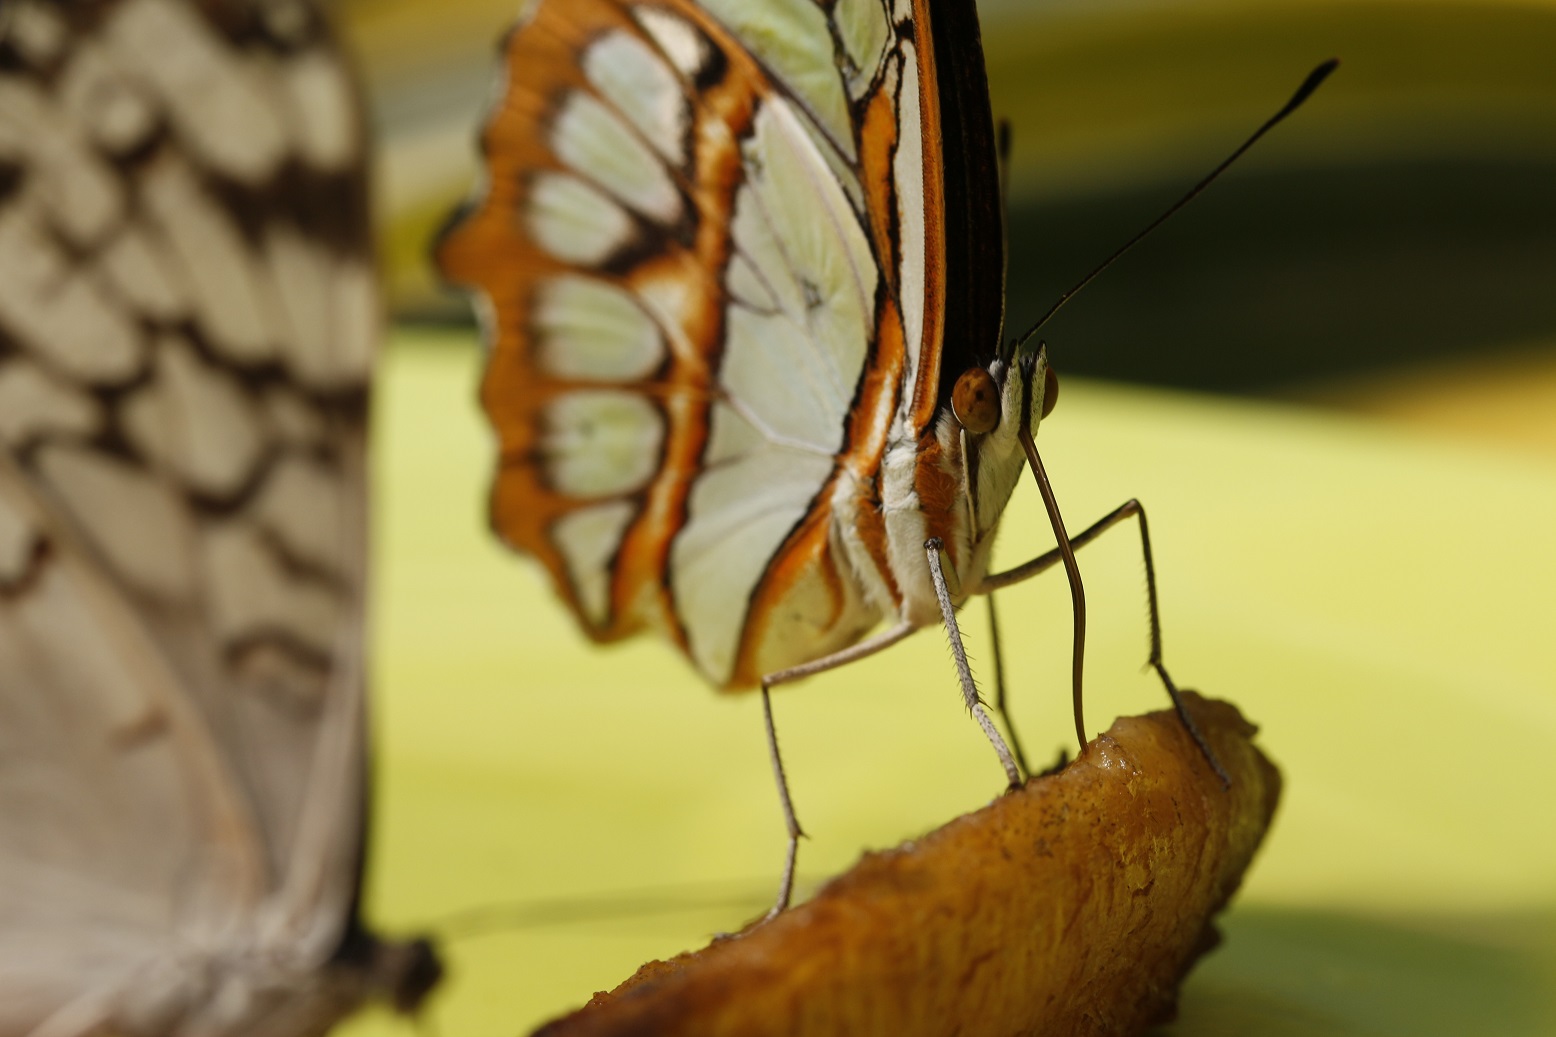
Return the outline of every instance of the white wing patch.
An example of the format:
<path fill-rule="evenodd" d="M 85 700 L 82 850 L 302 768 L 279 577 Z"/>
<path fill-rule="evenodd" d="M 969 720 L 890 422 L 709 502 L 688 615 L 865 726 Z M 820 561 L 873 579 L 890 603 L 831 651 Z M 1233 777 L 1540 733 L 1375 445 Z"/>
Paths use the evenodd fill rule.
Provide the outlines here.
<path fill-rule="evenodd" d="M 34 554 L 41 540 L 41 532 L 0 496 L 0 594 L 12 593 L 29 571 Z"/>
<path fill-rule="evenodd" d="M 629 214 L 604 192 L 571 174 L 547 172 L 536 174 L 530 194 L 529 228 L 538 244 L 558 260 L 584 266 L 597 266 L 630 242 L 635 229 Z"/>
<path fill-rule="evenodd" d="M 333 172 L 347 170 L 362 152 L 360 121 L 347 71 L 337 58 L 321 47 L 292 58 L 281 80 L 293 119 L 295 145 L 303 160 L 317 169 Z"/>
<path fill-rule="evenodd" d="M 322 589 L 293 581 L 277 566 L 258 529 L 244 522 L 232 522 L 216 527 L 206 534 L 203 566 L 212 613 L 222 638 L 236 644 L 247 638 L 279 633 L 304 644 L 322 656 L 329 656 L 342 618 L 340 600 Z"/>
<path fill-rule="evenodd" d="M 641 5 L 632 8 L 633 16 L 687 80 L 694 80 L 706 68 L 711 55 L 711 46 L 699 29 L 678 16 L 660 7 Z"/>
<path fill-rule="evenodd" d="M 891 36 L 892 25 L 881 0 L 838 0 L 832 14 L 848 60 L 848 66 L 844 70 L 850 98 L 856 100 L 868 90 L 883 59 Z"/>
<path fill-rule="evenodd" d="M 732 395 L 763 416 L 769 426 L 831 452 L 839 449 L 846 419 L 873 333 L 873 301 L 879 275 L 872 251 L 850 203 L 788 104 L 776 99 L 763 107 L 746 151 L 747 185 L 738 192 L 732 231 L 734 247 L 751 262 L 762 283 L 775 289 L 780 313 L 762 317 L 732 305 L 729 314 L 732 333 L 726 347 L 721 380 Z"/>
<path fill-rule="evenodd" d="M 731 257 L 726 273 L 726 289 L 732 300 L 752 311 L 762 313 L 774 312 L 779 304 L 764 279 L 749 259 L 738 253 Z M 752 234 L 760 232 L 753 228 Z"/>
<path fill-rule="evenodd" d="M 565 273 L 548 279 L 538 284 L 532 320 L 540 366 L 556 378 L 616 382 L 627 382 L 646 377 L 664 363 L 666 352 L 660 329 L 630 293 L 593 277 Z"/>
<path fill-rule="evenodd" d="M 761 315 L 735 305 L 728 308 L 726 332 L 726 354 L 719 379 L 744 415 L 775 442 L 801 445 L 818 454 L 831 455 L 842 446 L 844 428 L 839 411 L 845 415 L 848 399 L 842 371 L 834 358 L 816 349 L 816 341 L 784 314 Z"/>
<path fill-rule="evenodd" d="M 810 114 L 834 146 L 850 161 L 857 155 L 847 99 L 826 14 L 814 0 L 772 0 L 756 5 L 747 0 L 704 0 L 703 6 L 736 35 L 761 59 Z"/>
<path fill-rule="evenodd" d="M 591 95 L 579 90 L 568 93 L 552 125 L 551 144 L 558 157 L 573 170 L 584 173 L 616 199 L 664 226 L 674 223 L 681 214 L 681 199 L 659 158 L 614 110 Z"/>
<path fill-rule="evenodd" d="M 336 301 L 335 261 L 328 252 L 294 227 L 278 222 L 267 227 L 262 245 L 265 264 L 276 288 L 276 299 L 284 316 L 288 333 L 284 339 L 289 345 L 288 352 L 297 364 L 314 366 L 315 379 L 326 373 L 328 359 L 332 350 L 332 311 Z"/>
<path fill-rule="evenodd" d="M 307 340 L 307 333 L 300 331 L 297 339 L 289 340 L 284 350 L 292 369 L 305 384 L 332 390 L 349 389 L 363 384 L 370 376 L 372 363 L 382 332 L 382 315 L 373 261 L 368 255 L 336 255 L 324 268 L 334 288 L 332 295 L 334 304 L 329 315 L 329 335 L 319 350 L 305 351 L 299 343 Z"/>
<path fill-rule="evenodd" d="M 266 229 L 264 255 L 276 292 L 279 309 L 275 324 L 285 330 L 278 338 L 288 364 L 307 384 L 328 388 L 355 383 L 366 373 L 379 330 L 378 300 L 373 274 L 366 260 L 356 256 L 339 256 L 287 224 L 277 223 Z"/>
<path fill-rule="evenodd" d="M 324 572 L 334 579 L 345 579 L 349 574 L 350 560 L 346 553 L 349 547 L 339 534 L 348 519 L 342 488 L 335 474 L 307 457 L 293 455 L 281 459 L 270 473 L 255 503 L 254 511 L 262 527 L 277 538 L 289 556 Z"/>
<path fill-rule="evenodd" d="M 730 234 L 743 266 L 735 268 L 742 281 L 726 311 L 725 344 L 718 380 L 730 402 L 714 407 L 704 469 L 693 484 L 686 521 L 671 551 L 671 585 L 696 664 L 717 684 L 729 679 L 752 593 L 772 557 L 811 506 L 830 476 L 873 335 L 873 304 L 880 273 L 853 206 L 791 105 L 774 97 L 759 112 L 744 154 L 747 183 L 738 191 Z M 738 302 L 760 291 L 775 302 L 765 313 Z"/>
<path fill-rule="evenodd" d="M 901 296 L 907 359 L 904 385 L 915 385 L 922 353 L 923 329 L 926 300 L 924 296 L 926 233 L 923 199 L 923 142 L 916 52 L 912 44 L 905 42 L 901 44 L 902 65 L 893 71 L 899 78 L 899 139 L 893 161 L 893 177 L 897 187 L 899 258 L 898 284 L 903 286 Z"/>
<path fill-rule="evenodd" d="M 14 0 L 6 14 L 9 19 L 8 37 L 22 55 L 33 65 L 43 65 L 53 60 L 63 48 L 67 40 L 68 29 L 64 21 L 54 9 L 38 0 Z"/>
<path fill-rule="evenodd" d="M 71 389 L 48 375 L 37 365 L 23 359 L 15 359 L 0 366 L 0 443 L 13 450 L 47 434 L 64 438 L 85 438 L 97 432 L 101 425 L 102 415 L 98 402 L 89 395 Z"/>
<path fill-rule="evenodd" d="M 720 684 L 730 679 L 752 592 L 777 549 L 804 516 L 812 499 L 831 471 L 833 459 L 764 445 L 703 472 L 697 478 L 689 500 L 690 519 L 675 540 L 671 554 L 671 587 L 687 633 L 692 660 L 710 680 Z M 714 438 L 731 434 L 723 428 L 742 422 L 729 408 L 717 407 L 712 418 Z"/>
<path fill-rule="evenodd" d="M 126 199 L 109 167 L 96 157 L 46 94 L 27 83 L 0 82 L 0 148 L 26 153 L 39 174 L 30 185 L 48 219 L 78 247 L 90 246 L 121 217 Z"/>
<path fill-rule="evenodd" d="M 194 308 L 214 345 L 226 357 L 241 364 L 258 364 L 274 357 L 279 338 L 274 326 L 277 308 L 274 288 L 244 242 L 237 224 L 198 183 L 188 164 L 173 155 L 159 160 L 145 175 L 141 188 L 148 208 L 164 232 L 194 297 Z"/>
<path fill-rule="evenodd" d="M 590 82 L 626 119 L 659 154 L 673 165 L 684 168 L 690 159 L 686 149 L 690 120 L 688 101 L 675 74 L 648 45 L 625 31 L 613 30 L 591 44 L 582 56 L 582 68 Z"/>
<path fill-rule="evenodd" d="M 157 117 L 151 99 L 140 86 L 131 80 L 100 45 L 87 43 L 80 46 L 62 75 L 59 87 L 60 103 L 70 122 L 83 128 L 93 142 L 110 154 L 124 154 L 147 140 L 155 129 Z"/>
<path fill-rule="evenodd" d="M 551 485 L 559 492 L 576 498 L 595 499 L 617 496 L 644 488 L 658 470 L 665 422 L 654 404 L 637 393 L 593 388 L 564 394 L 551 401 L 544 413 L 541 452 Z"/>
<path fill-rule="evenodd" d="M 50 486 L 60 495 L 71 517 L 88 532 L 94 546 L 101 551 L 115 573 L 142 593 L 156 599 L 171 600 L 189 596 L 194 586 L 194 574 L 187 549 L 195 534 L 187 511 L 171 487 L 140 469 L 84 448 L 47 444 L 38 454 L 38 467 Z"/>
<path fill-rule="evenodd" d="M 143 228 L 131 223 L 123 228 L 103 249 L 99 263 L 107 285 L 120 301 L 158 320 L 171 321 L 185 314 L 188 309 L 187 292 L 166 249 Z"/>
<path fill-rule="evenodd" d="M 610 609 L 610 562 L 618 549 L 625 531 L 637 511 L 636 506 L 629 501 L 612 501 L 572 511 L 552 524 L 551 533 L 564 557 L 570 577 L 585 615 L 596 625 L 602 626 L 608 621 Z"/>
<path fill-rule="evenodd" d="M 261 78 L 189 7 L 172 0 L 124 0 L 110 16 L 104 33 L 115 57 L 136 76 L 151 84 L 159 98 L 169 105 L 168 112 L 180 136 L 196 157 L 213 169 L 240 182 L 254 184 L 271 176 L 288 151 L 283 120 Z"/>
<path fill-rule="evenodd" d="M 201 361 L 187 342 L 169 333 L 157 347 L 154 381 L 125 401 L 120 419 L 125 433 L 143 455 L 197 491 L 217 498 L 232 495 L 250 478 L 265 449 L 257 414 L 236 380 Z"/>
<path fill-rule="evenodd" d="M 7 286 L 0 293 L 0 324 L 66 374 L 97 383 L 125 382 L 140 370 L 144 357 L 144 340 L 138 328 L 89 280 L 74 276 L 74 266 L 55 242 L 51 241 L 24 200 L 7 212 L 0 212 L 0 279 Z"/>

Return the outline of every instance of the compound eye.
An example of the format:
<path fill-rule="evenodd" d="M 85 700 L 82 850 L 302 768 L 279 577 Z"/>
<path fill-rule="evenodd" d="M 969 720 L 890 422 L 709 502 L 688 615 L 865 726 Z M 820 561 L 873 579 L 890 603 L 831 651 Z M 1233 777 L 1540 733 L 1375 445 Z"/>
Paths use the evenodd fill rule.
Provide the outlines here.
<path fill-rule="evenodd" d="M 1058 385 L 1057 376 L 1053 367 L 1049 366 L 1045 370 L 1045 381 L 1041 414 L 1041 418 L 1047 418 L 1056 405 L 1058 393 Z"/>
<path fill-rule="evenodd" d="M 979 367 L 967 369 L 958 379 L 953 389 L 951 402 L 954 416 L 965 430 L 974 434 L 985 434 L 992 431 L 998 424 L 1000 419 L 999 391 L 994 379 L 986 369 Z"/>

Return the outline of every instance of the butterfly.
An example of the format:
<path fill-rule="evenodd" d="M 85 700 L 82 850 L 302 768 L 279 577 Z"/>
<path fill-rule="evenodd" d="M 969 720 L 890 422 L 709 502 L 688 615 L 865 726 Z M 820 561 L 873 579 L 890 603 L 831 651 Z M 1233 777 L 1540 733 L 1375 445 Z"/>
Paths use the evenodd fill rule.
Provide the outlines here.
<path fill-rule="evenodd" d="M 771 755 L 790 836 L 779 908 L 787 901 L 798 831 L 773 730 L 768 689 L 872 654 L 927 626 L 946 626 L 966 704 L 991 741 L 1012 786 L 1022 770 L 983 703 L 964 656 L 955 612 L 965 601 L 1063 564 L 1076 602 L 1073 686 L 1077 734 L 1086 743 L 1080 704 L 1085 601 L 1073 550 L 1130 517 L 1138 520 L 1150 588 L 1152 664 L 1176 702 L 1177 690 L 1163 665 L 1145 511 L 1133 500 L 1071 538 L 1066 532 L 1033 438 L 1056 401 L 1057 381 L 1041 341 L 1003 338 L 1005 259 L 1000 143 L 991 112 L 976 10 L 971 0 L 543 0 L 530 5 L 503 45 L 500 87 L 482 135 L 483 173 L 476 196 L 453 218 L 436 251 L 445 278 L 471 290 L 491 348 L 480 396 L 500 444 L 490 515 L 500 537 L 541 562 L 585 631 L 604 642 L 652 628 L 673 641 L 715 688 L 762 689 Z M 1003 511 L 1025 467 L 1035 474 L 1060 546 L 1018 568 L 993 574 L 989 558 Z"/>
<path fill-rule="evenodd" d="M 118 0 L 89 4 L 8 0 L 0 14 L 0 1034 L 319 1034 L 372 994 L 413 1006 L 439 972 L 427 944 L 379 942 L 357 918 L 366 808 L 366 414 L 380 316 L 366 196 L 366 135 L 354 81 L 318 9 L 300 0 Z"/>

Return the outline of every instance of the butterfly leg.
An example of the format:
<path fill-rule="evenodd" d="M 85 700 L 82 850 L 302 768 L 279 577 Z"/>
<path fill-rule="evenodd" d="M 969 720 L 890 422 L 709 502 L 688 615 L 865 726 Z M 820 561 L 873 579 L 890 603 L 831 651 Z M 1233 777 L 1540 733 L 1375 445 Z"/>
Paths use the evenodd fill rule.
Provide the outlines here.
<path fill-rule="evenodd" d="M 993 594 L 985 595 L 987 606 L 992 647 L 995 685 L 995 710 L 999 715 L 1009 736 L 1009 743 L 1022 775 L 1031 773 L 1010 714 L 1007 709 L 1000 636 Z M 961 430 L 961 446 L 962 484 L 966 487 L 967 519 L 971 540 L 974 545 L 980 544 L 983 534 L 979 528 L 976 501 L 976 487 L 969 465 L 970 451 L 967 430 Z M 1001 155 L 1008 153 L 1009 123 L 1001 123 Z"/>
<path fill-rule="evenodd" d="M 1148 663 L 1162 681 L 1177 714 L 1205 758 L 1225 786 L 1230 784 L 1230 779 L 1184 706 L 1178 689 L 1164 665 L 1156 579 L 1146 514 L 1142 504 L 1132 498 L 1069 540 L 1071 548 L 1078 549 L 1098 538 L 1103 532 L 1132 517 L 1138 519 L 1146 579 L 1149 617 L 1150 651 Z M 988 593 L 1026 580 L 1059 564 L 1064 559 L 1061 550 L 1056 548 L 1012 569 L 986 577 L 977 589 L 977 593 Z"/>
<path fill-rule="evenodd" d="M 776 686 L 826 671 L 869 656 L 900 641 L 918 628 L 904 621 L 876 636 L 848 648 L 813 661 L 767 675 L 763 678 L 761 689 L 769 754 L 788 836 L 785 861 L 778 896 L 763 920 L 772 918 L 786 909 L 791 899 L 799 839 L 805 835 L 798 822 L 779 748 L 771 706 L 770 689 Z"/>
<path fill-rule="evenodd" d="M 770 697 L 770 688 L 764 683 L 761 691 L 768 748 L 775 781 L 778 791 L 787 834 L 786 854 L 780 881 L 780 889 L 774 904 L 766 914 L 764 921 L 777 915 L 788 906 L 792 892 L 799 839 L 805 835 L 797 819 L 778 744 Z"/>
<path fill-rule="evenodd" d="M 992 744 L 1006 774 L 1010 788 L 1018 788 L 1022 783 L 1021 773 L 1005 741 L 990 717 L 979 694 L 967 660 L 950 593 L 945 579 L 940 556 L 944 544 L 937 538 L 930 538 L 924 545 L 933 584 L 944 621 L 967 708 Z"/>
<path fill-rule="evenodd" d="M 1007 708 L 1001 640 L 994 597 L 991 593 L 983 596 L 986 601 L 991 640 L 993 673 L 995 685 L 994 710 L 1000 717 L 1009 737 L 1009 745 L 1021 773 L 1028 775 L 1032 773 L 1011 716 Z"/>

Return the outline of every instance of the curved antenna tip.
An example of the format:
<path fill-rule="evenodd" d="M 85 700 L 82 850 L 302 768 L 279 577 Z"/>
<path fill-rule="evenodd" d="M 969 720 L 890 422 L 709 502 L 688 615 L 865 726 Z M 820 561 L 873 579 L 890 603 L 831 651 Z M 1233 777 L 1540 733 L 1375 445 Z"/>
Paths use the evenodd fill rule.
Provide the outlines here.
<path fill-rule="evenodd" d="M 1308 98 L 1340 65 L 1340 58 L 1330 58 L 1313 69 L 1296 91 L 1291 99 L 1273 121 L 1277 121 L 1305 102 Z"/>
<path fill-rule="evenodd" d="M 1196 197 L 1271 129 L 1303 104 L 1340 64 L 1339 58 L 1331 58 L 1314 68 L 1285 105 L 1265 122 L 1231 154 L 1149 225 L 1118 249 L 1070 289 L 1062 294 L 1035 324 L 1013 341 L 1014 349 L 1018 349 L 1034 336 L 1069 300 L 1164 222 Z"/>

